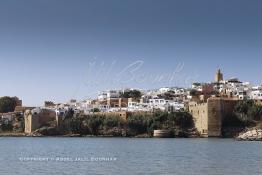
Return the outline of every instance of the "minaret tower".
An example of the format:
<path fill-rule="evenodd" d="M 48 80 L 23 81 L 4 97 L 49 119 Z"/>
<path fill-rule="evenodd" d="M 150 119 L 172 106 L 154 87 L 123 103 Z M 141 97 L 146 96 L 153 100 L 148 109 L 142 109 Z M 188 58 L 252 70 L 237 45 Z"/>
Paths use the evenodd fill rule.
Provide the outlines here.
<path fill-rule="evenodd" d="M 220 69 L 218 69 L 216 74 L 215 77 L 215 82 L 219 82 L 223 80 L 223 74 L 222 74 Z"/>

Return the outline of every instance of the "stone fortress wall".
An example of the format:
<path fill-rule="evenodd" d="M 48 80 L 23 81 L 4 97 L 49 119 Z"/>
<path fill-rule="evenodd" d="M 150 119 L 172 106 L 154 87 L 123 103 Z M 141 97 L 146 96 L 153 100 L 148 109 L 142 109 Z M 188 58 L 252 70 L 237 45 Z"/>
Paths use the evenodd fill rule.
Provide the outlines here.
<path fill-rule="evenodd" d="M 233 99 L 229 98 L 217 97 L 212 97 L 207 99 L 207 102 L 194 102 L 194 101 L 189 103 L 189 111 L 192 115 L 195 123 L 195 126 L 199 133 L 204 137 L 217 137 L 221 136 L 222 124 L 223 119 L 229 115 L 233 113 L 234 107 L 238 101 L 238 100 Z"/>

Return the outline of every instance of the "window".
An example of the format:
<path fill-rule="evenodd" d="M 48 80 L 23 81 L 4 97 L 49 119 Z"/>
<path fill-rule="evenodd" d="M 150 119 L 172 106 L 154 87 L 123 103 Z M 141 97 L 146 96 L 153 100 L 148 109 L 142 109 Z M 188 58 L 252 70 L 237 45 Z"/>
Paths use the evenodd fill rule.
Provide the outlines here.
<path fill-rule="evenodd" d="M 202 130 L 203 133 L 207 133 L 207 130 L 205 129 Z"/>
<path fill-rule="evenodd" d="M 216 108 L 212 108 L 212 113 L 215 114 L 216 114 Z"/>

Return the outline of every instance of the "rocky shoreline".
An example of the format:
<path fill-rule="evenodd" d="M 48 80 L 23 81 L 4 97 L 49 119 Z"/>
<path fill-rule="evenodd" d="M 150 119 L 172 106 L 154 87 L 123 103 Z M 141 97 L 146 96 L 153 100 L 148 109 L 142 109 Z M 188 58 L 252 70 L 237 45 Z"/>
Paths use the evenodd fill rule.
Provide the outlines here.
<path fill-rule="evenodd" d="M 39 133 L 35 132 L 30 134 L 22 133 L 3 132 L 1 132 L 0 135 L 0 137 L 87 137 L 94 138 L 92 137 L 103 138 L 108 138 L 119 137 L 126 138 L 122 136 L 108 135 L 87 135 L 75 134 L 57 135 L 43 135 Z M 262 141 L 262 129 L 250 129 L 250 130 L 240 133 L 235 139 L 238 141 Z M 132 138 L 155 138 L 146 134 L 140 134 L 142 135 L 132 136 Z M 194 137 L 183 137 L 179 136 L 175 137 L 169 137 L 172 138 L 204 138 L 202 137 L 196 137 L 194 134 Z M 127 135 L 126 137 L 128 137 Z M 233 136 L 232 138 L 234 138 Z"/>
<path fill-rule="evenodd" d="M 243 133 L 240 133 L 238 137 L 237 136 L 236 140 L 241 141 L 262 141 L 262 129 L 254 129 L 247 131 Z"/>
<path fill-rule="evenodd" d="M 105 135 L 84 135 L 76 134 L 58 135 L 42 135 L 38 133 L 27 134 L 23 133 L 0 133 L 0 138 L 3 137 L 80 137 L 97 138 L 156 138 L 151 136 L 150 136 L 147 134 L 143 134 L 135 136 L 123 136 Z M 172 138 L 186 138 L 184 137 L 169 137 Z M 198 138 L 198 137 L 185 137 L 188 138 Z"/>

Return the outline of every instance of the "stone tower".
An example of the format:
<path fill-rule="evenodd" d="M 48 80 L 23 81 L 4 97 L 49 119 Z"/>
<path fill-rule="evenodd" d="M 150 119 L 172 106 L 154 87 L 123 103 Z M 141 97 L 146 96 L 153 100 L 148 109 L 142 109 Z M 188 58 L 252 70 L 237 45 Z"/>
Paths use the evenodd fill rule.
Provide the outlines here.
<path fill-rule="evenodd" d="M 220 69 L 219 68 L 215 76 L 215 82 L 219 82 L 223 80 L 223 74 L 222 74 Z"/>

